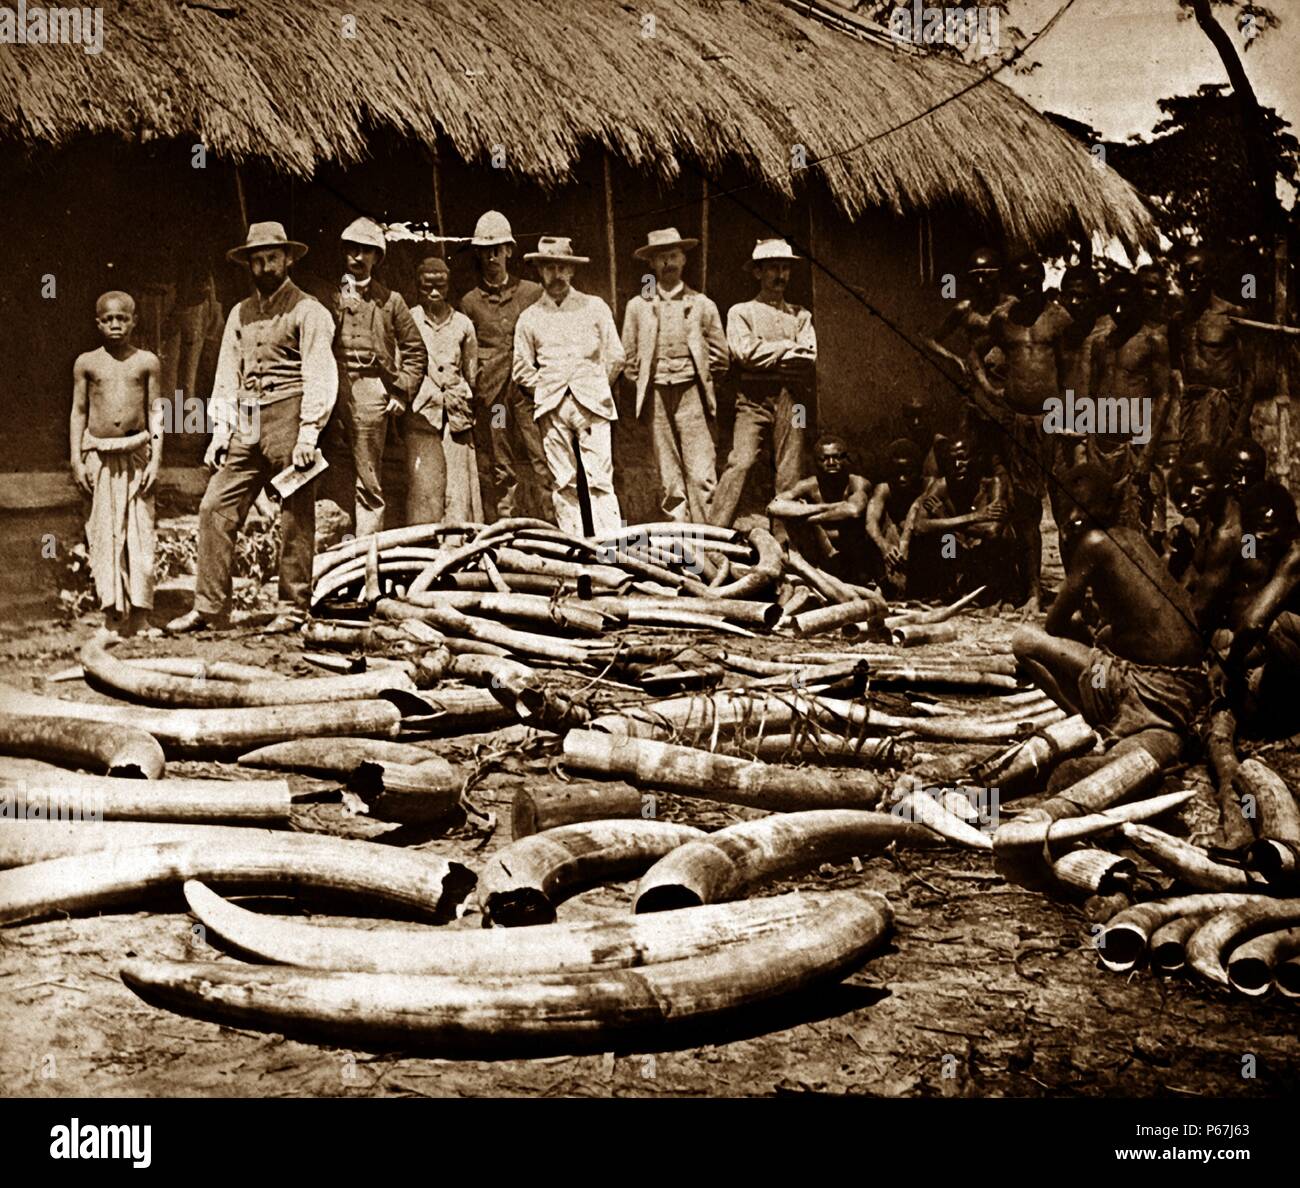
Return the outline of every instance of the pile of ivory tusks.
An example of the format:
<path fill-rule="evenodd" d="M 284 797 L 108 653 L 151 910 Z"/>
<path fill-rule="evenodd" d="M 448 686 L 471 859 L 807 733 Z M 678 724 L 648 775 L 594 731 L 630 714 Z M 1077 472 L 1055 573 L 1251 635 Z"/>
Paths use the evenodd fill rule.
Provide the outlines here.
<path fill-rule="evenodd" d="M 219 1021 L 363 1044 L 388 1039 L 439 1045 L 569 1048 L 605 1043 L 610 1033 L 659 1031 L 713 1020 L 732 1011 L 847 975 L 862 963 L 890 929 L 893 914 L 883 896 L 863 890 L 789 894 L 735 902 L 758 882 L 895 844 L 935 845 L 943 840 L 924 828 L 885 814 L 842 810 L 784 814 L 707 834 L 690 827 L 653 821 L 600 821 L 562 827 L 523 839 L 495 855 L 477 881 L 479 905 L 491 932 L 411 925 L 375 929 L 316 924 L 253 913 L 210 889 L 330 892 L 361 899 L 407 919 L 439 924 L 451 919 L 476 880 L 468 868 L 431 855 L 331 837 L 213 826 L 22 821 L 0 827 L 0 924 L 132 903 L 150 892 L 181 887 L 192 912 L 210 932 L 269 965 L 135 960 L 122 966 L 122 979 L 147 1001 Z M 572 924 L 555 923 L 555 904 L 593 882 L 641 877 L 632 917 Z"/>

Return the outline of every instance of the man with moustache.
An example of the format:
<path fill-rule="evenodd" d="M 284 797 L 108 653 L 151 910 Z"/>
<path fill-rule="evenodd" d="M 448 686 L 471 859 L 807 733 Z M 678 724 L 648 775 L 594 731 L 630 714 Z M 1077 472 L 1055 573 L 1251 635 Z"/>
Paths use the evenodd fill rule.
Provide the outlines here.
<path fill-rule="evenodd" d="M 478 346 L 478 376 L 475 386 L 475 417 L 473 434 L 481 495 L 482 514 L 489 523 L 499 518 L 535 514 L 547 519 L 554 519 L 550 473 L 532 403 L 512 377 L 515 326 L 521 313 L 538 299 L 543 290 L 537 282 L 513 276 L 507 266 L 516 245 L 508 219 L 498 211 L 487 211 L 478 219 L 470 244 L 479 270 L 480 284 L 461 297 L 460 308 L 473 324 Z"/>
<path fill-rule="evenodd" d="M 524 256 L 540 270 L 544 294 L 520 314 L 514 330 L 513 380 L 530 393 L 553 483 L 553 504 L 558 528 L 574 536 L 586 536 L 578 491 L 579 464 L 583 470 L 590 499 L 591 534 L 598 538 L 616 534 L 623 526 L 613 482 L 611 422 L 618 417 L 611 386 L 623 367 L 624 352 L 608 305 L 598 297 L 575 290 L 571 283 L 577 266 L 591 261 L 574 253 L 570 238 L 541 236 L 537 250 Z"/>
<path fill-rule="evenodd" d="M 732 306 L 727 316 L 727 340 L 737 375 L 737 399 L 731 452 L 714 494 L 709 516 L 715 525 L 731 526 L 749 473 L 757 459 L 765 430 L 771 426 L 776 490 L 792 489 L 803 477 L 803 457 L 808 408 L 812 400 L 817 347 L 810 311 L 784 300 L 792 264 L 800 259 L 784 239 L 759 240 L 751 256 L 751 267 L 760 287 L 755 299 Z"/>
<path fill-rule="evenodd" d="M 350 459 L 354 482 L 355 529 L 360 537 L 383 529 L 386 506 L 382 489 L 383 458 L 390 422 L 404 413 L 420 385 L 426 366 L 426 349 L 403 295 L 389 288 L 373 273 L 385 254 L 386 242 L 383 230 L 374 220 L 364 217 L 354 220 L 341 234 L 346 269 L 340 286 L 329 295 L 337 325 L 335 348 L 340 384 L 340 408 L 344 419 L 340 426 L 351 438 Z"/>
<path fill-rule="evenodd" d="M 626 356 L 625 373 L 634 380 L 636 389 L 635 415 L 640 417 L 650 397 L 654 453 L 660 477 L 663 513 L 668 520 L 707 523 L 709 506 L 717 479 L 712 420 L 717 415 L 713 373 L 725 371 L 730 358 L 720 313 L 712 300 L 690 287 L 682 277 L 688 253 L 699 241 L 681 237 L 674 227 L 649 232 L 646 245 L 633 252 L 636 258 L 648 262 L 653 272 L 642 293 L 631 298 L 626 308 L 622 340 Z"/>
<path fill-rule="evenodd" d="M 335 405 L 339 377 L 332 348 L 334 326 L 327 309 L 288 279 L 289 267 L 308 252 L 306 245 L 288 239 L 281 223 L 265 222 L 251 225 L 245 243 L 226 253 L 229 259 L 248 267 L 257 292 L 232 309 L 225 326 L 210 405 L 215 428 L 204 462 L 216 470 L 206 489 L 199 511 L 198 564 L 193 610 L 167 624 L 170 632 L 189 632 L 224 625 L 231 591 L 231 569 L 238 531 L 252 503 L 273 477 L 290 465 L 304 471 L 314 464 L 319 435 Z M 310 601 L 315 540 L 315 483 L 307 483 L 281 502 L 282 541 L 279 586 L 282 611 L 267 630 L 288 630 L 305 620 Z"/>

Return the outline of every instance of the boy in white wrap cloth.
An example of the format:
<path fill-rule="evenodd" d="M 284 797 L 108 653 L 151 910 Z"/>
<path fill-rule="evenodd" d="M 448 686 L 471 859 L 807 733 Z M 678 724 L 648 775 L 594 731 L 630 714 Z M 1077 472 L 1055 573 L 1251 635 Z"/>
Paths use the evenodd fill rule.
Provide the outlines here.
<path fill-rule="evenodd" d="M 147 612 L 153 608 L 155 544 L 154 489 L 161 464 L 164 409 L 159 397 L 160 362 L 157 356 L 130 344 L 135 322 L 135 303 L 128 293 L 114 291 L 103 294 L 96 303 L 96 321 L 104 346 L 79 356 L 74 365 L 74 385 L 70 429 L 70 460 L 74 481 L 92 500 L 86 531 L 92 572 L 107 628 L 129 634 L 147 627 Z"/>

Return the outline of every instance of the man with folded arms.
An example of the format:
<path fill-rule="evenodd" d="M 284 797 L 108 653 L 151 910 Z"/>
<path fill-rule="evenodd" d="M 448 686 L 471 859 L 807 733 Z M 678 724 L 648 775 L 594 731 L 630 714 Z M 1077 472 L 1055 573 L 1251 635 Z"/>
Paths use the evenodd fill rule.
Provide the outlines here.
<path fill-rule="evenodd" d="M 629 301 L 625 313 L 622 342 L 627 358 L 624 371 L 636 382 L 636 416 L 641 416 L 649 395 L 653 421 L 653 447 L 662 486 L 662 511 L 668 520 L 707 523 L 709 503 L 717 480 L 712 421 L 716 413 L 713 373 L 725 371 L 729 360 L 726 336 L 716 303 L 687 285 L 683 277 L 687 251 L 697 246 L 698 239 L 683 239 L 674 228 L 650 231 L 647 244 L 633 253 L 651 266 L 654 276 L 646 278 L 646 290 Z"/>
<path fill-rule="evenodd" d="M 750 470 L 757 460 L 764 430 L 771 426 L 776 491 L 792 489 L 804 475 L 803 449 L 818 347 L 809 311 L 784 300 L 793 262 L 799 259 L 784 239 L 759 240 L 751 257 L 751 266 L 760 287 L 756 299 L 731 306 L 727 320 L 727 341 L 738 376 L 733 442 L 727 464 L 715 490 L 709 516 L 715 525 L 731 526 Z"/>

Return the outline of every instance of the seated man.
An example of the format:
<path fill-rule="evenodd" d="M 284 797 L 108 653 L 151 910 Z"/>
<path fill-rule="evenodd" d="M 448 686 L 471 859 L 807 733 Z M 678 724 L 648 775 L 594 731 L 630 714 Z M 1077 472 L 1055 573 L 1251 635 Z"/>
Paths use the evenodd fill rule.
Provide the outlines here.
<path fill-rule="evenodd" d="M 1218 450 L 1207 446 L 1193 446 L 1184 454 L 1175 471 L 1176 482 L 1183 488 L 1187 517 L 1179 528 L 1190 534 L 1194 529 L 1195 545 L 1181 580 L 1191 595 L 1198 624 L 1212 632 L 1214 622 L 1220 617 L 1219 604 L 1227 585 L 1234 561 L 1242 547 L 1242 530 L 1239 503 L 1223 481 L 1223 458 Z"/>
<path fill-rule="evenodd" d="M 919 500 L 931 484 L 923 475 L 922 451 L 913 439 L 901 438 L 891 443 L 888 449 L 886 478 L 874 488 L 866 513 L 866 531 L 877 553 L 873 568 L 882 573 L 891 595 L 900 596 L 908 592 L 911 546 L 916 517 L 921 512 Z"/>
<path fill-rule="evenodd" d="M 1069 714 L 1081 713 L 1105 738 L 1131 741 L 1125 749 L 1140 745 L 1161 758 L 1180 752 L 1209 696 L 1204 649 L 1187 592 L 1172 578 L 1139 529 L 1118 524 L 1118 502 L 1106 473 L 1096 466 L 1084 463 L 1068 472 L 1063 482 L 1072 507 L 1062 528 L 1066 580 L 1047 616 L 1045 629 L 1022 627 L 1013 639 L 1014 654 L 1033 680 Z M 1091 646 L 1071 638 L 1074 613 L 1082 610 L 1089 594 L 1105 624 Z"/>
<path fill-rule="evenodd" d="M 1295 690 L 1300 679 L 1300 526 L 1293 497 L 1281 483 L 1267 479 L 1251 488 L 1242 499 L 1241 518 L 1245 544 L 1234 566 L 1226 602 L 1228 621 L 1234 632 L 1227 662 L 1230 701 L 1242 717 L 1259 719 L 1263 710 L 1284 732 L 1293 729 L 1295 714 Z"/>
<path fill-rule="evenodd" d="M 1224 481 L 1234 492 L 1238 499 L 1251 487 L 1265 479 L 1267 471 L 1267 456 L 1263 446 L 1251 437 L 1239 437 L 1230 440 L 1224 448 Z"/>
<path fill-rule="evenodd" d="M 844 581 L 864 585 L 869 579 L 866 566 L 868 550 L 864 522 L 870 486 L 864 477 L 851 471 L 849 449 L 843 438 L 826 433 L 819 438 L 814 448 L 815 471 L 814 475 L 777 494 L 767 508 L 768 515 L 782 522 L 790 544 L 810 562 Z"/>
<path fill-rule="evenodd" d="M 1200 525 L 1194 511 L 1197 499 L 1189 488 L 1189 479 L 1180 468 L 1176 468 L 1170 476 L 1169 491 L 1171 502 L 1183 518 L 1171 527 L 1165 540 L 1162 556 L 1172 576 L 1181 581 L 1189 573 L 1200 535 Z"/>
<path fill-rule="evenodd" d="M 1005 473 L 988 457 L 975 449 L 967 435 L 959 435 L 949 442 L 939 458 L 940 477 L 920 499 L 920 511 L 916 514 L 911 552 L 914 560 L 912 597 L 947 598 L 963 595 L 979 587 L 987 587 L 979 602 L 986 606 L 1014 596 L 1016 539 L 1010 521 L 1009 484 Z"/>

